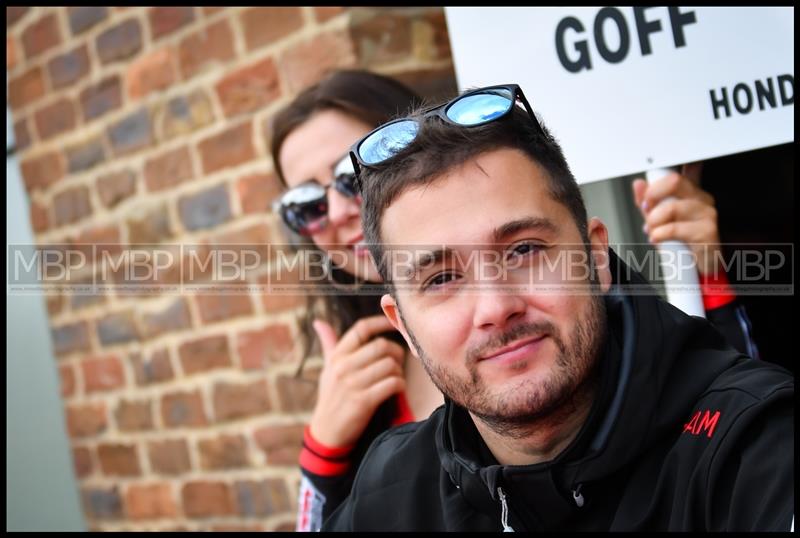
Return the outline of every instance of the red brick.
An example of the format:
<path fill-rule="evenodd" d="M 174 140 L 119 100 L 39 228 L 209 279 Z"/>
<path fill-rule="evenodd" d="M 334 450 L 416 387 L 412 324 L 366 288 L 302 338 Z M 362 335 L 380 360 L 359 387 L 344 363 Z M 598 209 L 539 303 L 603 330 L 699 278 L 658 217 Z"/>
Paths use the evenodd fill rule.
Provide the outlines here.
<path fill-rule="evenodd" d="M 53 316 L 61 311 L 64 303 L 64 299 L 62 295 L 56 295 L 52 296 L 48 296 L 47 301 L 47 310 L 49 315 Z"/>
<path fill-rule="evenodd" d="M 304 425 L 300 424 L 294 424 L 290 425 L 275 425 L 262 427 L 255 431 L 254 437 L 260 449 L 265 453 L 268 465 L 296 465 L 302 445 Z"/>
<path fill-rule="evenodd" d="M 149 112 L 147 108 L 142 108 L 137 111 L 128 115 L 121 120 L 110 126 L 107 130 L 112 149 L 116 155 L 124 155 L 144 148 L 150 146 L 153 141 L 151 121 Z"/>
<path fill-rule="evenodd" d="M 6 6 L 7 29 L 11 27 L 17 22 L 29 11 L 30 7 L 16 6 Z"/>
<path fill-rule="evenodd" d="M 242 368 L 250 370 L 268 368 L 271 364 L 292 362 L 294 358 L 294 343 L 288 326 L 281 324 L 276 324 L 257 331 L 245 331 L 239 334 L 237 341 L 237 348 L 242 361 Z"/>
<path fill-rule="evenodd" d="M 54 196 L 53 202 L 55 225 L 60 226 L 78 221 L 90 215 L 92 211 L 88 188 L 84 185 L 80 185 L 63 191 Z"/>
<path fill-rule="evenodd" d="M 262 532 L 266 529 L 262 525 L 254 524 L 250 525 L 226 523 L 227 524 L 216 524 L 211 526 L 210 531 L 215 532 Z M 295 530 L 293 523 L 287 528 L 287 532 L 291 532 Z"/>
<path fill-rule="evenodd" d="M 261 222 L 250 226 L 217 235 L 211 239 L 212 251 L 217 253 L 221 261 L 230 262 L 236 262 L 235 266 L 224 266 L 221 262 L 216 272 L 216 277 L 232 284 L 252 282 L 262 266 L 270 260 L 271 235 L 268 223 Z"/>
<path fill-rule="evenodd" d="M 45 93 L 45 85 L 43 71 L 40 66 L 35 66 L 24 73 L 8 81 L 8 103 L 12 109 L 17 109 L 34 102 L 41 98 Z"/>
<path fill-rule="evenodd" d="M 181 490 L 184 512 L 189 518 L 204 518 L 218 516 L 230 516 L 235 514 L 235 507 L 232 493 L 229 485 L 221 482 L 199 481 L 185 483 Z"/>
<path fill-rule="evenodd" d="M 65 364 L 67 365 L 62 365 L 58 368 L 60 384 L 60 393 L 62 397 L 69 397 L 75 394 L 75 375 L 73 365 Z"/>
<path fill-rule="evenodd" d="M 235 482 L 234 486 L 239 514 L 244 517 L 267 517 L 291 510 L 292 506 L 284 480 L 277 478 L 257 481 L 248 480 Z"/>
<path fill-rule="evenodd" d="M 344 12 L 347 8 L 343 7 L 323 6 L 314 6 L 314 16 L 317 22 L 323 23 Z"/>
<path fill-rule="evenodd" d="M 102 64 L 106 64 L 116 61 L 125 60 L 138 52 L 142 46 L 142 33 L 140 23 L 135 19 L 129 19 L 106 30 L 96 38 L 96 48 Z"/>
<path fill-rule="evenodd" d="M 256 63 L 237 70 L 229 74 L 217 83 L 215 88 L 224 112 L 225 116 L 229 118 L 237 115 L 254 111 L 271 103 L 280 97 L 281 93 L 277 70 L 273 59 L 268 57 Z"/>
<path fill-rule="evenodd" d="M 67 324 L 51 328 L 51 334 L 54 347 L 54 351 L 56 355 L 64 355 L 78 351 L 88 351 L 90 347 L 88 331 L 88 326 L 86 322 L 74 322 L 76 323 Z"/>
<path fill-rule="evenodd" d="M 179 47 L 179 61 L 182 78 L 187 79 L 199 73 L 217 66 L 226 66 L 228 62 L 234 58 L 235 54 L 233 35 L 228 21 L 223 19 L 204 28 L 188 36 L 181 41 Z"/>
<path fill-rule="evenodd" d="M 161 402 L 161 411 L 163 424 L 168 427 L 199 427 L 208 425 L 203 405 L 201 393 L 197 390 L 190 392 L 169 393 L 163 396 Z"/>
<path fill-rule="evenodd" d="M 300 264 L 290 270 L 280 269 L 270 274 L 262 276 L 257 281 L 263 288 L 262 300 L 265 311 L 269 313 L 276 313 L 281 311 L 294 309 L 308 305 L 308 298 L 302 288 L 300 280 Z"/>
<path fill-rule="evenodd" d="M 97 320 L 97 329 L 98 335 L 101 345 L 106 346 L 111 346 L 126 343 L 140 339 L 140 332 L 137 326 L 133 313 L 129 311 L 108 314 Z"/>
<path fill-rule="evenodd" d="M 379 65 L 407 58 L 411 52 L 411 19 L 402 13 L 382 12 L 353 26 L 351 30 L 351 35 L 358 48 L 361 65 Z"/>
<path fill-rule="evenodd" d="M 84 437 L 96 435 L 106 430 L 107 426 L 106 408 L 103 402 L 80 405 L 67 406 L 67 429 L 70 437 Z"/>
<path fill-rule="evenodd" d="M 298 92 L 321 79 L 329 72 L 339 68 L 356 67 L 358 63 L 351 39 L 345 32 L 339 31 L 330 33 L 321 34 L 308 41 L 296 45 L 281 55 L 279 65 L 287 80 L 292 92 Z"/>
<path fill-rule="evenodd" d="M 28 60 L 61 43 L 61 35 L 55 12 L 42 17 L 24 30 L 21 37 L 23 47 L 26 57 Z"/>
<path fill-rule="evenodd" d="M 117 109 L 122 105 L 122 93 L 120 79 L 117 74 L 87 87 L 80 94 L 81 109 L 83 116 L 83 120 L 86 122 L 101 116 L 107 112 Z"/>
<path fill-rule="evenodd" d="M 183 439 L 175 439 L 173 440 L 165 440 L 153 441 L 148 443 L 148 454 L 152 470 L 157 473 L 171 475 L 177 475 L 190 471 L 191 467 L 187 442 Z"/>
<path fill-rule="evenodd" d="M 267 384 L 265 380 L 262 380 L 247 384 L 217 383 L 214 387 L 213 397 L 215 421 L 221 422 L 249 416 L 259 415 L 270 411 L 271 407 L 269 400 Z"/>
<path fill-rule="evenodd" d="M 143 332 L 147 338 L 153 338 L 165 333 L 183 330 L 191 327 L 191 318 L 186 300 L 182 298 L 178 298 L 170 303 L 167 307 L 159 311 L 149 312 L 142 314 L 142 320 Z"/>
<path fill-rule="evenodd" d="M 312 411 L 316 403 L 318 382 L 319 377 L 321 370 L 319 367 L 313 367 L 305 366 L 301 377 L 298 378 L 293 375 L 279 375 L 276 380 L 276 384 L 281 411 L 289 413 Z"/>
<path fill-rule="evenodd" d="M 87 7 L 71 7 L 67 8 L 70 28 L 73 35 L 76 35 L 90 28 L 99 22 L 108 17 L 108 8 L 99 6 L 89 6 Z"/>
<path fill-rule="evenodd" d="M 188 134 L 214 121 L 214 114 L 210 99 L 202 89 L 197 89 L 187 96 L 179 96 L 171 99 L 163 105 L 158 105 L 154 114 L 154 120 L 157 129 L 162 135 L 164 139 L 171 139 L 177 136 Z"/>
<path fill-rule="evenodd" d="M 126 78 L 128 95 L 135 100 L 154 92 L 166 89 L 175 81 L 174 53 L 171 48 L 165 48 L 148 54 L 135 60 L 127 69 Z"/>
<path fill-rule="evenodd" d="M 165 348 L 154 352 L 145 360 L 140 353 L 135 353 L 131 355 L 131 360 L 134 370 L 137 385 L 142 386 L 165 381 L 172 379 L 174 376 L 173 370 L 169 358 L 169 352 Z"/>
<path fill-rule="evenodd" d="M 135 484 L 129 487 L 125 496 L 125 506 L 127 518 L 134 520 L 141 520 L 165 518 L 174 518 L 178 516 L 178 507 L 172 489 L 172 485 L 168 483 L 159 483 L 143 485 Z"/>
<path fill-rule="evenodd" d="M 433 42 L 431 47 L 435 55 L 435 59 L 450 59 L 452 55 L 448 28 L 444 11 L 439 8 L 434 11 L 426 13 L 423 17 L 423 21 L 432 28 L 432 36 Z"/>
<path fill-rule="evenodd" d="M 106 174 L 97 178 L 97 190 L 101 201 L 104 206 L 108 208 L 112 208 L 120 202 L 136 193 L 136 175 L 132 170 L 128 169 Z"/>
<path fill-rule="evenodd" d="M 74 129 L 76 125 L 76 117 L 74 104 L 68 99 L 62 98 L 55 102 L 40 109 L 36 112 L 34 117 L 36 126 L 40 139 L 46 140 Z"/>
<path fill-rule="evenodd" d="M 158 206 L 151 208 L 144 208 L 129 214 L 130 216 L 127 221 L 128 231 L 128 240 L 131 245 L 153 245 L 165 241 L 173 236 L 173 232 L 170 225 L 169 218 L 169 211 L 165 202 Z"/>
<path fill-rule="evenodd" d="M 244 437 L 240 435 L 220 435 L 219 437 L 208 439 L 198 441 L 198 449 L 200 456 L 200 465 L 203 470 L 220 470 L 244 468 L 249 466 L 246 443 Z"/>
<path fill-rule="evenodd" d="M 203 324 L 210 324 L 232 318 L 243 316 L 248 316 L 253 313 L 252 304 L 248 295 L 233 295 L 225 293 L 212 294 L 198 294 L 196 298 L 201 319 Z"/>
<path fill-rule="evenodd" d="M 117 485 L 109 488 L 104 488 L 94 487 L 81 489 L 81 499 L 85 515 L 89 521 L 97 521 L 118 520 L 123 517 L 122 504 Z M 96 532 L 102 529 L 95 527 L 90 526 L 88 530 Z"/>
<path fill-rule="evenodd" d="M 26 188 L 29 193 L 37 189 L 46 189 L 62 178 L 65 172 L 64 165 L 61 155 L 57 152 L 52 152 L 44 154 L 21 161 L 21 170 Z"/>
<path fill-rule="evenodd" d="M 47 230 L 49 226 L 50 220 L 48 207 L 35 201 L 31 202 L 30 212 L 31 224 L 34 232 L 39 233 Z"/>
<path fill-rule="evenodd" d="M 256 156 L 253 138 L 252 121 L 247 121 L 234 127 L 229 128 L 222 132 L 206 138 L 200 142 L 198 147 L 202 160 L 203 172 L 207 174 L 252 160 Z"/>
<path fill-rule="evenodd" d="M 280 183 L 275 174 L 269 173 L 261 173 L 259 174 L 252 174 L 239 179 L 236 185 L 237 192 L 239 196 L 241 208 L 245 214 L 256 213 L 263 214 L 271 212 L 271 204 L 280 194 L 282 190 Z"/>
<path fill-rule="evenodd" d="M 30 146 L 31 142 L 30 129 L 29 131 L 27 118 L 23 118 L 14 122 L 14 142 L 17 152 L 21 152 Z"/>
<path fill-rule="evenodd" d="M 154 7 L 149 10 L 148 16 L 151 28 L 152 35 L 154 40 L 171 33 L 194 20 L 194 11 L 192 7 Z"/>
<path fill-rule="evenodd" d="M 66 148 L 65 152 L 67 159 L 69 173 L 76 173 L 85 171 L 105 161 L 106 159 L 106 150 L 102 138 L 97 137 Z"/>
<path fill-rule="evenodd" d="M 124 432 L 134 432 L 152 430 L 154 426 L 151 402 L 149 400 L 141 401 L 130 401 L 122 399 L 114 412 L 118 430 Z"/>
<path fill-rule="evenodd" d="M 248 51 L 273 43 L 301 29 L 304 23 L 301 7 L 255 7 L 242 11 L 239 16 L 244 33 L 246 46 Z"/>
<path fill-rule="evenodd" d="M 87 255 L 88 259 L 92 259 L 93 254 L 95 261 L 108 258 L 113 259 L 115 255 L 119 254 L 121 250 L 120 239 L 120 233 L 118 227 L 112 225 L 108 226 L 92 227 L 84 230 L 75 238 L 72 247 L 82 251 Z"/>
<path fill-rule="evenodd" d="M 76 447 L 72 449 L 73 465 L 76 474 L 78 478 L 84 478 L 90 475 L 93 471 L 93 467 L 90 448 L 85 447 Z"/>
<path fill-rule="evenodd" d="M 148 160 L 145 164 L 144 171 L 145 182 L 148 190 L 152 192 L 164 190 L 179 184 L 194 177 L 194 172 L 188 146 L 183 146 L 168 151 Z"/>
<path fill-rule="evenodd" d="M 16 41 L 11 37 L 7 35 L 7 71 L 12 71 L 16 67 L 18 56 Z"/>
<path fill-rule="evenodd" d="M 225 184 L 221 184 L 189 195 L 179 197 L 178 202 L 178 213 L 184 227 L 188 230 L 195 230 L 215 227 L 231 219 L 232 214 L 229 195 Z"/>
<path fill-rule="evenodd" d="M 88 291 L 75 291 L 70 297 L 70 307 L 72 311 L 77 313 L 78 310 L 92 306 L 101 304 L 105 302 L 105 294 L 100 290 L 93 287 L 92 278 L 85 278 L 77 282 L 78 285 L 85 286 Z"/>
<path fill-rule="evenodd" d="M 230 367 L 232 364 L 229 353 L 227 339 L 224 335 L 203 338 L 183 343 L 179 348 L 179 354 L 184 373 L 188 375 L 213 369 Z"/>
<path fill-rule="evenodd" d="M 120 388 L 125 385 L 125 376 L 123 367 L 119 358 L 115 356 L 105 356 L 85 359 L 81 361 L 81 369 L 84 382 L 84 390 L 88 393 L 100 391 L 106 391 Z"/>
<path fill-rule="evenodd" d="M 89 72 L 90 63 L 87 46 L 84 44 L 67 53 L 55 57 L 48 62 L 48 69 L 53 87 L 56 89 L 68 86 L 86 76 Z"/>
<path fill-rule="evenodd" d="M 102 472 L 105 476 L 139 476 L 141 473 L 136 447 L 135 445 L 113 444 L 99 444 L 97 449 L 99 462 Z"/>

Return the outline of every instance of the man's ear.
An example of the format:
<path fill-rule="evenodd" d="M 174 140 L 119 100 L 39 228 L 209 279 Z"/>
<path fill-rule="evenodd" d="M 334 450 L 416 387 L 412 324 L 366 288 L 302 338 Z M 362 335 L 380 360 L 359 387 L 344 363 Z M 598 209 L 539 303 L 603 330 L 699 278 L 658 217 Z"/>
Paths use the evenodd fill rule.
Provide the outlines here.
<path fill-rule="evenodd" d="M 602 221 L 596 217 L 592 217 L 588 224 L 588 235 L 593 259 L 602 291 L 607 293 L 612 283 L 612 278 L 609 265 L 608 242 L 608 230 Z"/>
<path fill-rule="evenodd" d="M 415 347 L 409 336 L 400 314 L 399 307 L 394 298 L 389 294 L 384 294 L 381 299 L 381 307 L 384 313 L 394 327 L 401 333 L 413 355 L 419 358 Z"/>

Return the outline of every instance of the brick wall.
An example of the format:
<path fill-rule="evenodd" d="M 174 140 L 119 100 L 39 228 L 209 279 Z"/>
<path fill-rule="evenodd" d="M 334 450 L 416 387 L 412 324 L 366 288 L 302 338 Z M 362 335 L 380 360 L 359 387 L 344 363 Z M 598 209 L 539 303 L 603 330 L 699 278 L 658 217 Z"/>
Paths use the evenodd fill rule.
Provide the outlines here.
<path fill-rule="evenodd" d="M 351 8 L 329 7 L 229 8 L 196 7 L 114 8 L 100 7 L 44 8 L 6 7 L 8 95 L 22 175 L 30 200 L 31 222 L 38 243 L 115 254 L 129 245 L 146 244 L 175 248 L 188 244 L 263 243 L 281 240 L 269 203 L 279 190 L 268 153 L 269 119 L 302 88 L 336 67 L 363 67 L 400 78 L 430 98 L 456 90 L 444 14 L 440 8 Z M 293 379 L 297 363 L 297 317 L 304 306 L 299 298 L 256 291 L 235 295 L 106 292 L 47 294 L 46 299 L 67 424 L 85 517 L 91 529 L 275 530 L 293 528 L 299 474 L 296 465 L 303 425 L 312 410 L 320 358 L 311 359 L 311 381 Z M 250 283 L 263 283 L 270 268 L 264 265 L 247 278 Z M 95 262 L 74 278 L 91 281 L 99 266 Z"/>

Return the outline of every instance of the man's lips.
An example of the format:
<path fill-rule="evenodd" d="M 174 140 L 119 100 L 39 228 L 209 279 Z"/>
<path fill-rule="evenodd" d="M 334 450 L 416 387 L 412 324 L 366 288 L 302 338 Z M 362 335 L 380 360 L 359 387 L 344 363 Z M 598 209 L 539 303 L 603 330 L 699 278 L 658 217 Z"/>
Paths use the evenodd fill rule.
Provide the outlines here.
<path fill-rule="evenodd" d="M 517 358 L 516 355 L 522 356 L 534 347 L 548 335 L 540 335 L 515 342 L 491 353 L 479 358 L 479 362 L 484 360 L 508 358 Z"/>

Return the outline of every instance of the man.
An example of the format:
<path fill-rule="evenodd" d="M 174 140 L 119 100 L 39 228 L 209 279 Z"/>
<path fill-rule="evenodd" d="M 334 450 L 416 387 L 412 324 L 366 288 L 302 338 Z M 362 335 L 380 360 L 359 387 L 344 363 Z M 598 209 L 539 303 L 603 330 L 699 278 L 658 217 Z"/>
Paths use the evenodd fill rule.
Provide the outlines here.
<path fill-rule="evenodd" d="M 374 441 L 360 468 L 350 496 L 322 530 L 788 530 L 793 519 L 793 379 L 784 369 L 738 354 L 706 320 L 690 317 L 658 298 L 640 277 L 609 250 L 606 227 L 596 218 L 588 222 L 579 190 L 558 145 L 537 121 L 520 88 L 512 85 L 472 91 L 441 107 L 417 113 L 376 130 L 353 147 L 363 189 L 365 233 L 378 267 L 392 294 L 382 297 L 383 311 L 402 334 L 446 399 L 427 421 L 392 429 Z"/>

